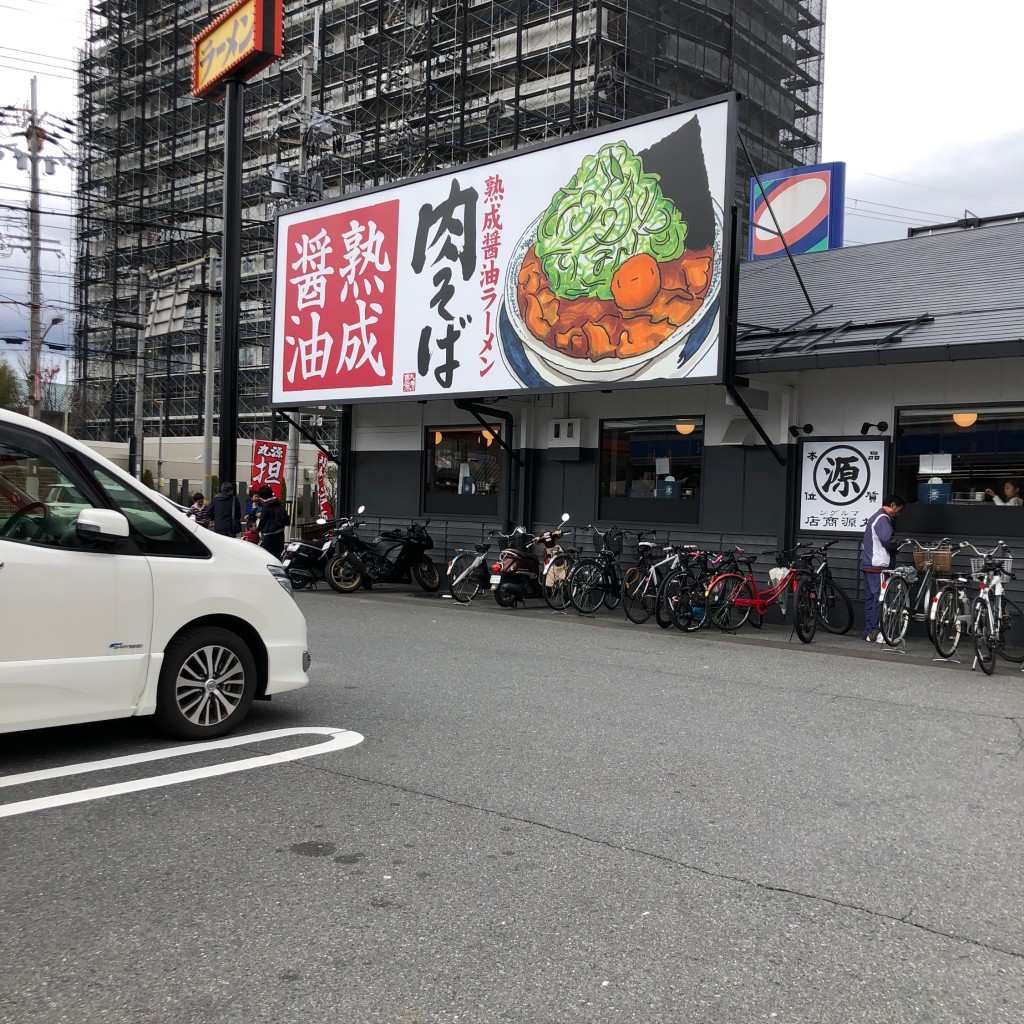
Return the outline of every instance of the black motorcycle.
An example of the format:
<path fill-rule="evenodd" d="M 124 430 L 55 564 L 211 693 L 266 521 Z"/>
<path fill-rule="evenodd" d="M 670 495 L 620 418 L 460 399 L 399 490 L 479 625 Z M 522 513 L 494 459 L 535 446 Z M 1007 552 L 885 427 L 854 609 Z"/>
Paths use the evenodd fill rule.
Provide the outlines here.
<path fill-rule="evenodd" d="M 425 524 L 413 523 L 408 527 L 384 532 L 369 545 L 359 537 L 357 529 L 365 524 L 353 518 L 344 521 L 332 532 L 331 545 L 324 571 L 326 581 L 335 591 L 349 594 L 361 586 L 368 588 L 377 583 L 404 583 L 413 580 L 426 592 L 436 592 L 441 584 L 440 572 L 426 553 L 434 546 Z M 357 515 L 365 510 L 361 505 Z"/>
<path fill-rule="evenodd" d="M 282 557 L 282 564 L 295 590 L 301 590 L 308 586 L 315 586 L 326 579 L 326 568 L 331 556 L 333 545 L 333 531 L 347 521 L 343 519 L 333 521 L 319 520 L 317 524 L 330 527 L 323 541 L 290 540 L 286 545 Z"/>

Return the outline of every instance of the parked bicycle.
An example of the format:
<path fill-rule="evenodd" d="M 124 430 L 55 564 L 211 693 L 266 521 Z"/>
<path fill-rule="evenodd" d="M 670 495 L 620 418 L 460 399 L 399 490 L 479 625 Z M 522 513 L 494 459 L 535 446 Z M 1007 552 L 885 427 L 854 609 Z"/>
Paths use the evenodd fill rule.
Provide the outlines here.
<path fill-rule="evenodd" d="M 572 569 L 568 579 L 570 604 L 581 614 L 593 614 L 603 603 L 610 611 L 619 606 L 622 590 L 617 560 L 623 549 L 623 531 L 615 525 L 603 532 L 590 525 L 583 528 L 593 530 L 594 546 L 599 550 L 596 557 L 581 558 Z"/>
<path fill-rule="evenodd" d="M 885 643 L 891 647 L 898 646 L 905 637 L 911 618 L 924 623 L 930 640 L 933 636 L 933 597 L 948 579 L 952 571 L 952 545 L 948 537 L 934 544 L 923 544 L 913 538 L 908 538 L 897 547 L 897 551 L 913 545 L 914 565 L 904 565 L 881 570 L 879 626 Z M 916 593 L 911 601 L 911 587 L 916 585 Z"/>
<path fill-rule="evenodd" d="M 852 627 L 854 619 L 852 602 L 843 588 L 834 580 L 828 561 L 828 549 L 838 541 L 833 540 L 825 543 L 814 549 L 810 554 L 810 567 L 815 577 L 815 612 L 817 621 L 826 631 L 838 635 L 845 635 Z"/>
<path fill-rule="evenodd" d="M 453 557 L 447 564 L 447 574 L 449 591 L 453 599 L 460 603 L 469 603 L 481 590 L 489 588 L 490 567 L 486 556 L 492 544 L 475 544 L 473 549 L 456 549 Z M 490 537 L 495 536 L 495 530 L 486 535 Z"/>
<path fill-rule="evenodd" d="M 707 594 L 707 613 L 715 625 L 724 631 L 734 631 L 746 623 L 754 609 L 761 617 L 791 588 L 795 590 L 794 627 L 802 643 L 811 643 L 817 626 L 815 576 L 807 561 L 814 555 L 803 556 L 803 564 L 798 568 L 796 564 L 800 549 L 809 546 L 805 543 L 787 551 L 767 552 L 763 554 L 775 553 L 778 565 L 787 570 L 778 581 L 763 591 L 759 589 L 752 568 L 754 556 L 743 556 L 751 566 L 746 573 L 727 573 L 716 576 L 710 583 Z"/>
<path fill-rule="evenodd" d="M 686 562 L 663 580 L 659 594 L 658 606 L 661 613 L 669 618 L 677 628 L 685 632 L 694 632 L 708 625 L 710 619 L 706 614 L 706 595 L 711 582 L 717 576 L 729 573 L 741 575 L 749 570 L 756 556 L 748 556 L 744 549 L 737 547 L 727 552 L 718 553 L 698 549 L 696 545 L 684 545 Z M 751 609 L 747 622 L 756 628 L 760 628 L 764 620 L 756 609 Z"/>
<path fill-rule="evenodd" d="M 623 608 L 627 618 L 638 624 L 645 623 L 654 613 L 658 625 L 665 628 L 673 623 L 667 605 L 659 601 L 662 585 L 667 576 L 679 569 L 682 562 L 682 548 L 670 545 L 662 548 L 666 556 L 655 562 L 654 552 L 655 542 L 650 540 L 638 540 L 638 562 L 628 570 L 624 578 Z"/>
<path fill-rule="evenodd" d="M 953 572 L 949 581 L 937 589 L 933 598 L 933 607 L 931 615 L 931 639 L 938 655 L 944 659 L 955 657 L 962 636 L 971 632 L 971 620 L 972 598 L 968 589 L 972 579 L 971 573 Z M 951 551 L 953 560 L 964 550 L 972 550 L 979 560 L 978 565 L 982 565 L 987 554 L 968 542 L 962 542 Z M 991 554 L 1000 549 L 996 547 Z"/>
<path fill-rule="evenodd" d="M 996 655 L 1014 664 L 1024 663 L 1024 613 L 1018 603 L 1005 594 L 1003 581 L 1017 578 L 1012 572 L 1012 556 L 1008 547 L 1002 542 L 981 559 L 972 559 L 972 569 L 979 583 L 979 592 L 972 607 L 972 631 L 974 638 L 976 662 L 987 675 L 994 673 Z M 1004 553 L 1002 557 L 993 557 L 1000 550 Z"/>

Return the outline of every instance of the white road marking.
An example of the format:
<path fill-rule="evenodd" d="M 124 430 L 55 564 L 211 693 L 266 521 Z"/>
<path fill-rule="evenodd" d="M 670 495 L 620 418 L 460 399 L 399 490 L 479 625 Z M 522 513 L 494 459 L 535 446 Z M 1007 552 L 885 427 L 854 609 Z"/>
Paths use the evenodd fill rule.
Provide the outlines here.
<path fill-rule="evenodd" d="M 0 806 L 1 818 L 144 790 L 183 783 L 301 759 L 357 745 L 365 738 L 357 732 L 329 727 L 311 727 L 276 730 L 181 746 L 121 757 L 19 774 L 0 778 L 0 788 L 8 787 L 187 755 L 297 735 L 323 735 L 329 737 L 325 742 L 281 751 L 266 755 L 147 778 L 53 795 Z"/>

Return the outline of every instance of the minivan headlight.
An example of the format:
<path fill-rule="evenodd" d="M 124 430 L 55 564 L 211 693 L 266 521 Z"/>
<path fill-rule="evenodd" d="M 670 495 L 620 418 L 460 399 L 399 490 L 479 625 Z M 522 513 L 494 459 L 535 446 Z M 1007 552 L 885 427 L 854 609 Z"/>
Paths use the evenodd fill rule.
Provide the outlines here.
<path fill-rule="evenodd" d="M 284 568 L 279 565 L 267 565 L 268 570 L 271 574 L 289 595 L 293 595 L 293 588 L 292 583 Z"/>

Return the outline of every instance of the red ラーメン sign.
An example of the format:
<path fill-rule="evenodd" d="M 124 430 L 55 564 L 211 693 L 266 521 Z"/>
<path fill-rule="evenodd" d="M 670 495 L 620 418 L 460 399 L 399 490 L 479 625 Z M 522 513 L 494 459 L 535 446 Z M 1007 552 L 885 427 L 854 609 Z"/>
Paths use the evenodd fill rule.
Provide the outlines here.
<path fill-rule="evenodd" d="M 287 274 L 284 296 L 285 347 L 279 382 L 283 392 L 371 387 L 393 382 L 398 201 L 391 201 L 320 219 L 314 225 L 298 224 L 286 228 Z"/>
<path fill-rule="evenodd" d="M 252 475 L 251 482 L 253 487 L 257 489 L 266 483 L 271 487 L 276 497 L 281 498 L 284 469 L 287 447 L 287 443 L 262 441 L 256 440 L 253 445 Z"/>

